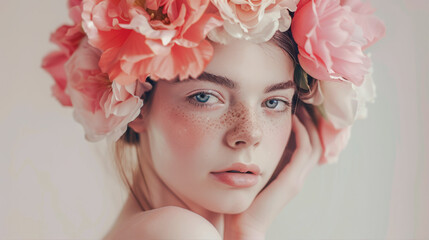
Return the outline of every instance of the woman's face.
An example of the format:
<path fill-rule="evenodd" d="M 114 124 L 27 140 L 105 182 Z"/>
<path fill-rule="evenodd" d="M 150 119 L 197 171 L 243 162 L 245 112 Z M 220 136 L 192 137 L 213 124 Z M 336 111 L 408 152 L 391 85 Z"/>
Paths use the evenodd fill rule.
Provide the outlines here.
<path fill-rule="evenodd" d="M 177 82 L 159 81 L 154 92 L 150 109 L 145 117 L 146 148 L 156 172 L 168 187 L 189 206 L 201 207 L 215 212 L 226 213 L 238 213 L 248 208 L 256 196 L 269 180 L 283 153 L 291 133 L 291 106 L 294 93 L 293 74 L 293 65 L 291 59 L 277 45 L 265 43 L 261 45 L 239 40 L 227 45 L 216 45 L 213 58 L 200 79 L 188 80 Z"/>

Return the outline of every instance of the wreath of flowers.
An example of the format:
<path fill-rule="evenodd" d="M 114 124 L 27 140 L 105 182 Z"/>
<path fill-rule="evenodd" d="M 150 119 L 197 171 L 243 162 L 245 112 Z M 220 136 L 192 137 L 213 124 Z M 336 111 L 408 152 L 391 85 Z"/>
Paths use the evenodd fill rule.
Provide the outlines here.
<path fill-rule="evenodd" d="M 321 163 L 331 163 L 337 161 L 338 155 L 348 142 L 351 126 L 356 119 L 367 117 L 365 103 L 374 100 L 375 88 L 371 76 L 371 59 L 365 50 L 384 35 L 385 29 L 383 23 L 373 15 L 374 10 L 370 5 L 359 0 L 68 0 L 68 8 L 73 24 L 60 26 L 51 36 L 51 41 L 59 46 L 60 50 L 48 54 L 43 60 L 42 67 L 53 76 L 55 83 L 52 88 L 53 94 L 63 106 L 74 106 L 74 118 L 84 127 L 86 139 L 96 142 L 105 138 L 115 142 L 126 131 L 128 123 L 137 117 L 143 104 L 142 95 L 152 87 L 145 79 L 184 79 L 198 77 L 213 57 L 213 48 L 210 41 L 226 44 L 232 39 L 237 38 L 259 43 L 269 41 L 276 31 L 286 31 L 290 29 L 299 51 L 298 58 L 300 67 L 312 78 L 319 80 L 316 94 L 305 102 L 314 105 L 319 112 L 318 129 L 324 151 Z M 302 77 L 300 85 L 306 86 L 307 77 Z"/>

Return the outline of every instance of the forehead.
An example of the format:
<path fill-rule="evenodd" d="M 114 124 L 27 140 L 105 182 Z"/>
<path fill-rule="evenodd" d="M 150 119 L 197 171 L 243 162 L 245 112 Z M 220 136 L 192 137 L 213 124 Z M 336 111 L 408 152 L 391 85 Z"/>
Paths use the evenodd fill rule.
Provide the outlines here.
<path fill-rule="evenodd" d="M 279 47 L 272 43 L 267 43 L 257 44 L 249 41 L 235 40 L 225 45 L 219 44 L 214 44 L 214 53 L 213 58 L 205 70 L 206 72 L 226 77 L 234 81 L 239 86 L 253 85 L 258 88 L 277 83 L 286 81 L 293 80 L 293 74 L 294 68 L 293 63 L 289 56 Z"/>

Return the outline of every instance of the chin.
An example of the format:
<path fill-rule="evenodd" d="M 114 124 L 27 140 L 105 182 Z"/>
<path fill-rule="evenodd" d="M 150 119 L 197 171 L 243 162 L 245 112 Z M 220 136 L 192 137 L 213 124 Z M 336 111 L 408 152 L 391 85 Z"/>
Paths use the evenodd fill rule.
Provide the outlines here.
<path fill-rule="evenodd" d="M 220 213 L 227 214 L 239 214 L 247 210 L 250 206 L 250 204 L 244 205 L 245 204 L 241 204 L 241 206 L 236 206 L 229 209 L 226 209 Z"/>
<path fill-rule="evenodd" d="M 250 196 L 247 194 L 231 194 L 228 196 L 225 195 L 220 198 L 216 199 L 213 198 L 205 204 L 205 208 L 213 212 L 221 213 L 226 214 L 236 214 L 241 213 L 248 209 L 253 202 L 254 198 L 254 196 Z"/>

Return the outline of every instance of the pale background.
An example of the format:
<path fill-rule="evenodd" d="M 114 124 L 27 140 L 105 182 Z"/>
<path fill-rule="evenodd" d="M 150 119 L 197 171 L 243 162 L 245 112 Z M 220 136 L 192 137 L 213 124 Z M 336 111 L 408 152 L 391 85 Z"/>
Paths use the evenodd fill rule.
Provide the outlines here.
<path fill-rule="evenodd" d="M 349 147 L 342 153 L 339 163 L 318 168 L 311 173 L 299 195 L 282 211 L 270 229 L 267 239 L 429 239 L 429 83 L 429 0 L 373 0 L 373 4 L 377 9 L 377 15 L 383 19 L 387 27 L 387 36 L 371 48 L 374 64 L 378 96 L 376 103 L 369 106 L 369 119 L 355 123 Z M 49 34 L 63 23 L 70 22 L 67 15 L 66 0 L 10 1 L 0 0 L 0 70 L 2 86 L 0 93 L 0 239 L 99 239 L 109 228 L 125 199 L 104 143 L 92 144 L 84 141 L 82 128 L 73 120 L 71 109 L 65 109 L 51 97 L 50 87 L 54 81 L 39 67 L 43 55 L 56 47 L 48 42 Z"/>

